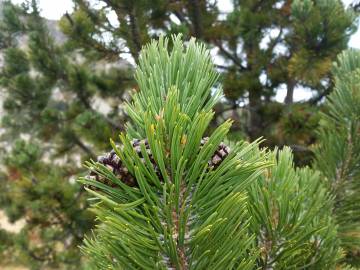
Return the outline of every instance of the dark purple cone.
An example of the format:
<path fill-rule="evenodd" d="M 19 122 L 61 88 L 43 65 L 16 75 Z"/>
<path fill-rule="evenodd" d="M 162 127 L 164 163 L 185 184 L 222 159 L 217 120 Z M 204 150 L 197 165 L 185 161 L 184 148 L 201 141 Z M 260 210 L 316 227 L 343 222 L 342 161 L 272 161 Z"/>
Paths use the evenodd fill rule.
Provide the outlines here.
<path fill-rule="evenodd" d="M 97 162 L 101 163 L 111 170 L 114 174 L 120 180 L 127 185 L 131 187 L 138 186 L 137 182 L 134 176 L 130 174 L 129 170 L 123 164 L 120 159 L 116 154 L 114 150 L 109 151 L 111 152 L 105 154 L 104 156 L 100 156 L 97 158 Z M 138 139 L 135 139 L 131 141 L 133 147 L 135 151 L 144 164 L 145 162 L 141 150 L 141 142 L 144 142 L 147 153 L 157 175 L 161 182 L 163 179 L 153 156 L 147 139 L 142 140 Z M 228 155 L 231 149 L 222 142 L 217 149 L 214 154 L 208 162 L 209 169 L 216 169 L 221 163 Z M 90 176 L 100 182 L 111 187 L 115 187 L 118 185 L 103 177 L 96 173 L 96 171 L 91 171 Z M 207 136 L 201 140 L 200 147 L 203 147 L 209 138 Z M 94 190 L 97 190 L 97 188 L 93 186 L 89 187 Z"/>
<path fill-rule="evenodd" d="M 110 169 L 121 181 L 127 185 L 132 187 L 137 185 L 136 179 L 123 164 L 120 159 L 116 154 L 114 150 L 112 150 L 103 156 L 99 156 L 96 161 L 104 165 Z M 157 167 L 154 159 L 151 152 L 147 139 L 143 140 L 138 139 L 134 139 L 131 143 L 135 151 L 145 164 L 145 160 L 141 152 L 141 147 L 140 145 L 142 141 L 144 141 L 146 150 L 149 156 L 150 161 L 154 164 L 155 171 L 157 171 Z M 91 171 L 90 176 L 94 178 L 98 181 L 111 187 L 116 187 L 116 184 L 97 174 L 95 171 Z M 95 187 L 91 187 L 92 189 L 97 190 Z M 160 176 L 158 172 L 156 173 Z"/>
<path fill-rule="evenodd" d="M 230 148 L 222 142 L 221 142 L 218 148 L 215 152 L 211 158 L 208 162 L 208 165 L 210 169 L 216 169 L 221 163 L 228 155 L 230 152 Z M 205 144 L 209 139 L 208 137 L 204 137 L 201 141 L 200 147 L 203 147 Z"/>

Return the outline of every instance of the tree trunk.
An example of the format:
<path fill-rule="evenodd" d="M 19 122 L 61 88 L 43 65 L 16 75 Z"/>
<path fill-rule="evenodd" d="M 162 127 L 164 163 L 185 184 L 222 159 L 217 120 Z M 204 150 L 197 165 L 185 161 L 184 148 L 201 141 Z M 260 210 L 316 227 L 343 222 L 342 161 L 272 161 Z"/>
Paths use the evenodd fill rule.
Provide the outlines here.
<path fill-rule="evenodd" d="M 261 89 L 254 89 L 250 91 L 249 92 L 249 99 L 250 115 L 248 131 L 250 139 L 252 141 L 258 138 L 262 135 L 262 118 L 260 113 L 261 103 Z"/>
<path fill-rule="evenodd" d="M 293 103 L 293 99 L 294 89 L 296 84 L 295 80 L 292 79 L 288 82 L 287 87 L 287 93 L 285 98 L 284 101 L 285 104 L 291 104 Z"/>
<path fill-rule="evenodd" d="M 200 5 L 199 0 L 189 0 L 189 8 L 191 19 L 193 26 L 193 35 L 197 38 L 201 38 L 202 36 L 201 16 L 201 9 Z"/>
<path fill-rule="evenodd" d="M 134 10 L 131 10 L 129 13 L 130 25 L 132 39 L 133 45 L 132 55 L 137 63 L 138 56 L 141 50 L 141 45 L 142 45 L 139 27 L 137 21 L 136 15 L 134 14 Z"/>

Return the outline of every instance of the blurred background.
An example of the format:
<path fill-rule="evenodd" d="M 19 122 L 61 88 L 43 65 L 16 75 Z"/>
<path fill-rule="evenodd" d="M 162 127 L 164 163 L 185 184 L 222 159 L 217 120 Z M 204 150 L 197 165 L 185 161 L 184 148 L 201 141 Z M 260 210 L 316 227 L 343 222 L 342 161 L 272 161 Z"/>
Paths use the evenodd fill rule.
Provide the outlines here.
<path fill-rule="evenodd" d="M 127 118 L 122 105 L 129 100 L 129 92 L 138 90 L 133 75 L 141 47 L 152 39 L 164 35 L 182 33 L 185 40 L 194 37 L 206 44 L 213 57 L 224 92 L 224 97 L 215 109 L 214 127 L 228 118 L 235 120 L 230 135 L 231 140 L 253 140 L 262 136 L 265 140 L 262 146 L 271 147 L 288 145 L 293 149 L 297 166 L 309 165 L 313 157 L 312 149 L 317 143 L 316 130 L 324 99 L 333 89 L 333 81 L 331 75 L 332 64 L 340 52 L 349 47 L 360 48 L 359 20 L 360 1 L 340 0 L 163 0 L 73 0 L 8 1 L 0 0 L 0 262 L 0 269 L 89 269 L 78 247 L 94 225 L 94 217 L 88 210 L 87 195 L 75 179 L 87 173 L 82 163 L 110 149 L 109 138 L 116 140 L 119 133 L 124 129 Z"/>

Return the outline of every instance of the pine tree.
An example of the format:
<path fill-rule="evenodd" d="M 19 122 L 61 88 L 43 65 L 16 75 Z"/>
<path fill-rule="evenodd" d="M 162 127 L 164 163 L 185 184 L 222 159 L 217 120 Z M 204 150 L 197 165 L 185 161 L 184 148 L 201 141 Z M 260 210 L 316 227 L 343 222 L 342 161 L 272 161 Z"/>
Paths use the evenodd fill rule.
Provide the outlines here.
<path fill-rule="evenodd" d="M 88 205 L 84 188 L 74 180 L 85 173 L 81 164 L 84 160 L 95 156 L 95 152 L 106 147 L 106 142 L 121 126 L 122 115 L 118 112 L 124 92 L 132 83 L 130 67 L 118 62 L 107 61 L 105 66 L 102 58 L 93 52 L 91 57 L 81 51 L 73 49 L 66 39 L 55 40 L 47 26 L 47 22 L 40 16 L 36 2 L 32 1 L 29 5 L 15 6 L 8 2 L 3 3 L 0 40 L 3 63 L 0 75 L 2 107 L 1 116 L 1 170 L 0 179 L 1 191 L 0 198 L 1 210 L 5 211 L 10 221 L 25 220 L 26 224 L 19 234 L 13 236 L 11 245 L 7 245 L 9 237 L 4 237 L 0 244 L 4 255 L 1 264 L 11 260 L 38 269 L 48 267 L 69 269 L 78 268 L 81 258 L 78 249 L 84 235 L 94 225 L 94 218 L 86 209 Z M 108 107 L 107 111 L 103 112 L 95 102 L 100 102 L 101 107 Z"/>
<path fill-rule="evenodd" d="M 120 144 L 111 141 L 113 152 L 97 161 L 88 162 L 89 176 L 80 179 L 94 197 L 93 210 L 100 222 L 92 238 L 86 239 L 83 249 L 96 269 L 325 269 L 334 268 L 341 255 L 336 235 L 336 228 L 331 216 L 331 197 L 319 179 L 319 174 L 307 169 L 294 169 L 290 150 L 270 152 L 258 148 L 258 141 L 251 144 L 245 142 L 231 143 L 225 139 L 232 122 L 227 120 L 206 138 L 208 126 L 214 114 L 212 109 L 221 95 L 221 89 L 216 82 L 217 76 L 205 46 L 196 44 L 193 38 L 185 48 L 179 36 L 173 38 L 169 52 L 169 40 L 162 38 L 146 46 L 140 55 L 136 75 L 139 91 L 133 95 L 133 103 L 128 103 L 127 110 L 131 120 L 125 133 L 120 134 Z M 115 155 L 118 165 L 128 170 L 126 174 L 117 173 L 116 166 L 111 165 Z M 127 173 L 131 174 L 135 182 L 130 185 L 127 179 Z M 215 159 L 218 166 L 213 166 Z"/>
<path fill-rule="evenodd" d="M 8 234 L 3 230 L 3 237 L 0 241 L 1 251 L 1 266 L 12 263 L 25 265 L 34 269 L 39 269 L 45 266 L 58 269 L 67 264 L 66 270 L 78 268 L 77 264 L 81 258 L 78 252 L 78 245 L 82 242 L 84 233 L 92 227 L 94 217 L 86 210 L 87 206 L 86 197 L 78 185 L 70 183 L 64 180 L 72 176 L 71 167 L 56 165 L 43 161 L 43 156 L 47 153 L 34 142 L 30 143 L 23 140 L 14 141 L 13 150 L 5 158 L 4 164 L 8 169 L 7 174 L 1 176 L 2 193 L 0 197 L 2 203 L 2 207 L 11 221 L 25 219 L 25 225 L 19 233 Z"/>
<path fill-rule="evenodd" d="M 249 116 L 249 122 L 245 123 L 245 131 L 252 140 L 264 135 L 266 139 L 265 145 L 271 146 L 278 145 L 290 145 L 295 152 L 299 163 L 308 163 L 311 152 L 306 146 L 314 143 L 316 137 L 314 133 L 318 123 L 317 103 L 332 90 L 330 68 L 338 53 L 345 48 L 353 29 L 354 15 L 350 10 L 346 11 L 340 1 L 253 1 L 234 1 L 235 8 L 223 23 L 221 39 L 218 41 L 220 54 L 225 56 L 231 68 L 224 71 L 224 91 L 231 105 L 248 99 L 249 105 L 245 107 L 244 113 Z M 306 102 L 295 102 L 293 97 L 300 88 L 310 89 L 316 92 L 315 96 Z M 274 102 L 273 98 L 280 89 L 286 90 L 285 104 Z"/>
<path fill-rule="evenodd" d="M 346 253 L 345 261 L 359 267 L 360 265 L 360 211 L 359 207 L 360 203 L 360 135 L 360 93 L 359 89 L 360 83 L 360 52 L 356 50 L 348 50 L 339 55 L 338 59 L 338 63 L 334 65 L 335 87 L 334 92 L 330 94 L 325 104 L 327 110 L 322 114 L 321 121 L 321 126 L 319 130 L 319 139 L 320 143 L 316 150 L 316 168 L 321 171 L 328 186 L 335 198 L 333 209 L 333 213 L 336 218 L 341 244 Z"/>

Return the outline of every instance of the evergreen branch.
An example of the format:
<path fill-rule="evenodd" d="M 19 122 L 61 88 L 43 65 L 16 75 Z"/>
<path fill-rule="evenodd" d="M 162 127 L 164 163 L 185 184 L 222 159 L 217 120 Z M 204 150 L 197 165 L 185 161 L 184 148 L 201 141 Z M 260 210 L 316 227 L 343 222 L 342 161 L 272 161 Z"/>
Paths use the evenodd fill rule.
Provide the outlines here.
<path fill-rule="evenodd" d="M 208 53 L 203 46 L 191 40 L 185 49 L 179 37 L 173 37 L 172 50 L 168 52 L 168 40 L 162 37 L 146 46 L 140 55 L 136 75 L 140 90 L 133 97 L 133 102 L 126 107 L 132 123 L 127 134 L 120 134 L 121 146 L 112 143 L 114 150 L 96 162 L 86 163 L 92 173 L 79 181 L 89 186 L 88 190 L 96 199 L 93 210 L 101 223 L 92 239 L 86 239 L 83 249 L 97 268 L 132 269 L 199 269 L 271 269 L 275 266 L 280 269 L 297 269 L 309 267 L 314 269 L 329 268 L 340 258 L 339 244 L 336 240 L 336 227 L 331 217 L 332 198 L 319 179 L 319 175 L 308 168 L 294 169 L 290 150 L 269 152 L 259 149 L 259 140 L 252 143 L 239 142 L 228 147 L 223 142 L 231 126 L 231 121 L 226 121 L 212 132 L 208 138 L 203 137 L 214 115 L 212 109 L 220 96 L 220 91 L 212 93 L 217 77 Z M 133 134 L 140 138 L 134 140 Z"/>
<path fill-rule="evenodd" d="M 308 102 L 309 103 L 313 105 L 315 105 L 319 102 L 325 97 L 329 95 L 331 93 L 332 89 L 333 88 L 329 87 L 327 88 L 315 97 L 310 99 Z"/>
<path fill-rule="evenodd" d="M 82 40 L 77 36 L 79 31 L 82 31 L 69 14 L 65 12 L 65 18 L 69 23 L 73 30 L 74 34 L 72 38 L 80 42 L 83 48 L 94 49 L 103 55 L 103 57 L 110 59 L 118 59 L 120 54 L 125 52 L 119 48 L 116 48 L 107 46 L 106 42 L 102 42 L 94 38 L 93 39 L 94 33 L 92 33 L 92 36 L 87 36 L 85 40 Z M 99 24 L 98 18 L 96 16 L 93 11 L 90 10 L 81 0 L 77 0 L 77 3 L 81 5 L 82 10 L 86 11 L 89 16 L 95 25 Z M 102 34 L 102 30 L 108 31 L 113 33 L 114 29 L 109 27 L 102 23 L 96 30 L 100 37 Z"/>
<path fill-rule="evenodd" d="M 326 181 L 331 189 L 334 200 L 333 212 L 339 226 L 338 233 L 341 243 L 347 254 L 345 261 L 351 263 L 360 261 L 358 254 L 360 241 L 359 233 L 360 217 L 357 205 L 359 201 L 360 187 L 357 182 L 360 176 L 358 166 L 360 159 L 359 152 L 360 154 L 359 127 L 360 103 L 356 90 L 359 84 L 360 55 L 358 51 L 350 50 L 341 54 L 338 58 L 338 64 L 335 65 L 333 72 L 335 76 L 335 90 L 329 95 L 325 105 L 327 110 L 322 116 L 321 125 L 319 129 L 320 144 L 315 151 L 316 161 L 315 165 L 323 174 Z"/>
<path fill-rule="evenodd" d="M 141 48 L 142 45 L 141 30 L 138 24 L 137 14 L 135 14 L 135 6 L 129 3 L 129 4 L 122 6 L 121 7 L 120 3 L 116 3 L 110 0 L 104 0 L 105 3 L 109 6 L 111 6 L 117 15 L 120 25 L 122 24 L 126 24 L 129 26 L 130 30 L 130 38 L 127 38 L 126 42 L 127 40 L 132 55 L 135 60 L 137 61 Z M 130 18 L 128 22 L 124 19 L 126 15 Z M 127 14 L 124 14 L 124 10 L 127 13 Z"/>
<path fill-rule="evenodd" d="M 216 41 L 215 42 L 216 46 L 218 47 L 221 53 L 222 53 L 231 60 L 241 71 L 247 70 L 246 69 L 241 63 L 241 61 L 236 55 L 232 54 L 227 50 L 224 47 L 220 42 Z"/>
<path fill-rule="evenodd" d="M 104 223 L 104 228 L 99 231 L 102 241 L 107 244 L 103 246 L 104 254 L 110 253 L 118 259 L 108 262 L 114 265 L 147 269 L 154 269 L 155 265 L 161 268 L 190 269 L 194 267 L 201 270 L 211 265 L 216 269 L 223 263 L 244 267 L 254 261 L 255 257 L 251 256 L 244 261 L 232 259 L 235 254 L 253 254 L 251 246 L 253 238 L 249 236 L 246 229 L 249 224 L 243 192 L 267 164 L 257 157 L 253 158 L 254 162 L 240 162 L 240 157 L 257 145 L 238 144 L 226 159 L 213 171 L 208 172 L 208 162 L 223 140 L 231 125 L 229 121 L 220 126 L 201 147 L 201 139 L 214 114 L 210 110 L 220 95 L 210 96 L 211 88 L 216 78 L 208 53 L 200 46 L 191 41 L 185 52 L 182 44 L 178 37 L 173 40 L 174 47 L 170 55 L 167 51 L 167 40 L 163 39 L 156 43 L 152 43 L 141 55 L 136 77 L 142 90 L 134 96 L 134 104 L 129 105 L 129 114 L 137 125 L 138 131 L 147 138 L 150 150 L 158 171 L 154 171 L 149 155 L 143 145 L 141 152 L 145 162 L 138 156 L 128 136 L 120 135 L 122 146 L 121 151 L 115 148 L 115 152 L 131 174 L 135 176 L 138 187 L 127 196 L 103 183 L 88 178 L 82 181 L 103 191 L 107 196 L 91 191 L 102 203 L 93 210 Z M 122 190 L 133 190 L 119 180 L 103 165 L 91 163 L 89 165 L 99 176 L 109 180 Z M 114 246 L 109 240 L 119 234 L 124 241 L 121 246 Z M 85 252 L 93 254 L 98 239 L 88 243 Z M 217 252 L 217 245 L 222 245 L 224 251 L 229 244 L 233 250 L 227 255 Z M 231 233 L 224 235 L 223 224 L 229 218 L 229 229 L 235 236 Z M 153 252 L 163 254 L 159 257 L 152 253 L 150 260 L 144 260 L 144 252 Z M 131 256 L 118 258 L 118 254 L 128 253 L 131 248 Z M 234 203 L 242 207 L 241 211 L 232 207 Z M 197 70 L 198 75 L 194 76 L 189 67 Z M 144 117 L 140 120 L 137 115 L 141 110 Z M 122 218 L 115 218 L 113 208 Z M 98 265 L 106 258 L 97 252 L 101 259 Z M 148 246 L 146 251 L 136 246 Z M 215 230 L 207 230 L 211 223 Z M 210 242 L 204 241 L 209 233 L 208 239 L 214 239 Z M 128 205 L 137 212 L 132 214 Z M 138 199 L 144 203 L 137 203 Z M 197 260 L 199 256 L 203 259 Z"/>
<path fill-rule="evenodd" d="M 231 67 L 229 66 L 221 65 L 217 64 L 214 66 L 220 69 L 227 70 L 231 70 Z"/>
<path fill-rule="evenodd" d="M 275 47 L 281 40 L 283 33 L 283 27 L 280 27 L 280 28 L 279 32 L 277 36 L 271 40 L 269 46 L 267 50 L 270 53 L 268 54 L 272 54 Z"/>
<path fill-rule="evenodd" d="M 187 19 L 185 17 L 180 11 L 176 10 L 174 10 L 173 13 L 179 20 L 180 22 L 188 25 L 189 23 Z"/>

